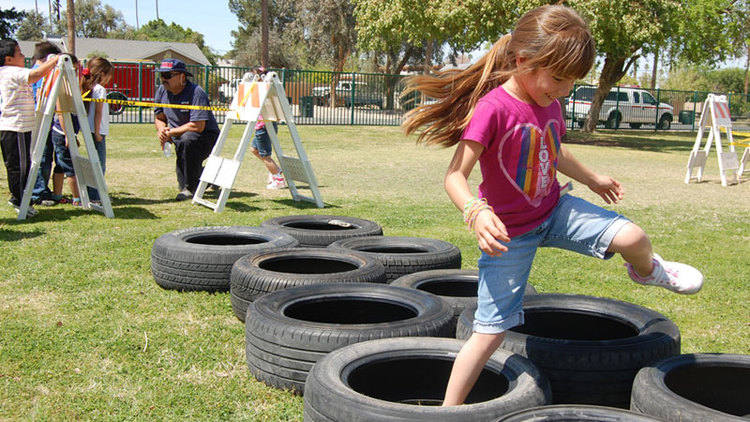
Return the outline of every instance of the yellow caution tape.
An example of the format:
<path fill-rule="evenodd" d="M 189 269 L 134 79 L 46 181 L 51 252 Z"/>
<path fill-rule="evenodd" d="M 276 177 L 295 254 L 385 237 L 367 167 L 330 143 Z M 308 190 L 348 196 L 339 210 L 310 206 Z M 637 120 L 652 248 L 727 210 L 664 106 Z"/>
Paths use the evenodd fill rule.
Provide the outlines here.
<path fill-rule="evenodd" d="M 744 137 L 750 137 L 750 133 L 746 132 L 740 132 L 733 130 L 732 129 L 732 134 Z M 726 128 L 722 126 L 720 129 L 722 133 L 723 132 L 725 133 L 727 132 Z"/>
<path fill-rule="evenodd" d="M 145 107 L 177 108 L 179 109 L 200 110 L 223 111 L 232 111 L 226 107 L 202 106 L 192 105 L 168 104 L 141 101 L 106 99 L 99 99 L 83 98 L 83 101 L 101 103 L 116 104 L 128 106 Z"/>

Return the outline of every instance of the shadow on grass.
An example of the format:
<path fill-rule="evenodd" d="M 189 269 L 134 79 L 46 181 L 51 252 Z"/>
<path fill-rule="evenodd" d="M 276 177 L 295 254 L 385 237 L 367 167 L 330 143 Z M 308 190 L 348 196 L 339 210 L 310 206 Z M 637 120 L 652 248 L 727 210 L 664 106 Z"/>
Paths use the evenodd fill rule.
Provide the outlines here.
<path fill-rule="evenodd" d="M 55 207 L 47 207 L 41 210 L 38 215 L 31 218 L 27 218 L 26 222 L 32 223 L 37 222 L 60 221 L 67 220 L 73 217 L 80 217 L 90 215 L 96 215 L 105 218 L 104 214 L 97 211 L 80 208 L 64 208 L 60 205 Z M 131 207 L 113 206 L 113 211 L 115 219 L 157 219 L 158 217 L 146 209 L 141 207 Z"/>
<path fill-rule="evenodd" d="M 657 133 L 646 131 L 627 131 L 605 132 L 599 131 L 590 134 L 581 131 L 568 132 L 563 142 L 570 144 L 628 148 L 646 151 L 663 152 L 673 151 L 674 152 L 687 152 L 692 150 L 695 141 L 694 134 L 692 139 L 685 134 L 665 133 L 661 132 Z"/>
<path fill-rule="evenodd" d="M 296 201 L 290 198 L 286 199 L 276 199 L 272 201 L 278 204 L 290 207 L 301 209 L 319 209 L 315 203 L 307 201 Z M 340 208 L 340 206 L 328 203 L 324 201 L 325 208 Z"/>
<path fill-rule="evenodd" d="M 260 211 L 262 208 L 251 206 L 241 202 L 229 201 L 225 204 L 225 208 L 231 209 L 235 211 L 243 212 Z"/>
<path fill-rule="evenodd" d="M 38 237 L 44 235 L 45 231 L 37 230 L 29 232 L 24 232 L 11 230 L 7 230 L 0 228 L 0 241 L 5 241 L 7 242 L 16 241 Z M 18 220 L 12 219 L 13 220 L 3 219 L 9 222 L 11 221 L 15 222 Z"/>
<path fill-rule="evenodd" d="M 158 217 L 154 214 L 144 208 L 138 207 L 113 207 L 113 211 L 116 219 L 157 219 Z"/>

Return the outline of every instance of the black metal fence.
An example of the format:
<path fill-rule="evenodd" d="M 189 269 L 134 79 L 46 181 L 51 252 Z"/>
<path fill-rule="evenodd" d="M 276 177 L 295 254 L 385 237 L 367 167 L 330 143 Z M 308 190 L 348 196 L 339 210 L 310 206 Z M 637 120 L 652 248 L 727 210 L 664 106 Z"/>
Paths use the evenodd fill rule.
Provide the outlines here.
<path fill-rule="evenodd" d="M 404 75 L 277 69 L 271 69 L 277 72 L 283 84 L 297 124 L 308 125 L 360 125 L 399 126 L 405 113 L 421 104 L 422 98 L 417 92 L 404 96 Z M 599 116 L 599 127 L 613 129 L 677 130 L 692 131 L 696 129 L 702 106 L 709 92 L 696 91 L 654 90 L 625 86 L 613 88 L 603 103 Z M 114 62 L 115 75 L 107 91 L 123 93 L 129 100 L 152 102 L 159 81 L 154 69 L 159 65 L 149 62 Z M 209 96 L 211 105 L 221 108 L 229 106 L 240 79 L 250 68 L 242 67 L 186 65 L 193 76 L 193 81 L 202 86 Z M 562 100 L 567 126 L 573 129 L 582 126 L 588 114 L 596 87 L 589 85 L 575 85 L 569 96 Z M 152 123 L 154 118 L 152 109 L 144 107 L 125 107 L 120 113 L 111 117 L 113 123 Z M 727 95 L 733 118 L 750 115 L 750 97 L 729 93 Z M 220 124 L 224 121 L 225 111 L 218 110 L 214 112 Z"/>
<path fill-rule="evenodd" d="M 405 112 L 419 104 L 420 96 L 414 95 L 402 99 L 404 75 L 397 75 L 278 69 L 270 69 L 277 73 L 283 85 L 297 124 L 316 125 L 399 125 Z M 202 86 L 209 96 L 211 105 L 218 107 L 228 107 L 243 75 L 251 69 L 243 67 L 205 66 L 187 65 L 188 71 L 192 73 L 194 82 Z M 152 101 L 158 84 L 158 77 L 153 71 L 158 65 L 153 63 L 115 62 L 115 77 L 107 90 L 121 92 L 131 100 Z M 141 107 L 126 107 L 121 114 L 112 117 L 111 122 L 134 123 L 153 123 L 153 114 L 150 109 Z M 216 110 L 215 114 L 219 123 L 223 122 L 226 111 Z"/>
<path fill-rule="evenodd" d="M 657 89 L 653 90 L 636 87 L 619 86 L 612 89 L 603 102 L 598 118 L 598 127 L 612 129 L 626 128 L 631 129 L 695 131 L 699 122 L 703 105 L 709 93 L 704 91 L 684 91 Z M 570 128 L 582 127 L 589 113 L 596 87 L 591 85 L 575 85 L 569 96 L 563 99 L 566 122 Z M 726 93 L 727 98 L 733 118 L 747 117 L 750 112 L 750 97 L 740 94 Z"/>

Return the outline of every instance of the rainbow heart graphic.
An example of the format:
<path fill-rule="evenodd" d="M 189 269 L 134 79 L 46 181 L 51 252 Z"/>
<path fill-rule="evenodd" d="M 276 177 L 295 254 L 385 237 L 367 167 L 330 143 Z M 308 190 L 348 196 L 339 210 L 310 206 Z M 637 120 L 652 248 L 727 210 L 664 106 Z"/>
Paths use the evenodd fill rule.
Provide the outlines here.
<path fill-rule="evenodd" d="M 544 197 L 549 194 L 555 183 L 557 160 L 560 148 L 559 123 L 554 120 L 550 120 L 543 129 L 529 123 L 518 125 L 508 132 L 503 138 L 499 147 L 498 159 L 502 170 L 511 185 L 533 206 L 538 206 Z M 510 140 L 514 142 L 520 142 L 520 146 L 512 149 L 509 159 L 503 160 L 501 155 L 504 150 L 504 144 Z"/>

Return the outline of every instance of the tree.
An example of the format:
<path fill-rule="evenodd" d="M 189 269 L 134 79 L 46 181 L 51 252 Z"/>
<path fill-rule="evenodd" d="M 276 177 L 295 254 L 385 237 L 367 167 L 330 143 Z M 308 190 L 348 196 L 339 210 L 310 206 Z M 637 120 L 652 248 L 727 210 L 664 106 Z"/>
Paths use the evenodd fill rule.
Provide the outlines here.
<path fill-rule="evenodd" d="M 239 22 L 239 26 L 237 30 L 231 31 L 235 44 L 242 44 L 244 39 L 261 30 L 262 20 L 262 7 L 261 0 L 229 0 L 229 10 L 236 15 Z M 268 17 L 269 31 L 273 32 L 282 33 L 295 29 L 294 24 L 297 19 L 297 0 L 270 0 L 268 3 Z M 237 52 L 235 47 L 231 53 Z"/>
<path fill-rule="evenodd" d="M 67 43 L 66 47 L 68 52 L 74 55 L 76 51 L 75 46 L 76 31 L 75 12 L 74 0 L 67 0 L 66 18 L 67 28 Z"/>
<path fill-rule="evenodd" d="M 167 41 L 191 43 L 195 43 L 213 65 L 216 61 L 217 54 L 206 45 L 203 34 L 189 28 L 185 28 L 173 22 L 168 25 L 161 19 L 156 19 L 150 21 L 135 31 L 128 35 L 128 38 L 141 40 L 156 41 Z"/>
<path fill-rule="evenodd" d="M 729 25 L 732 45 L 735 57 L 745 57 L 745 61 L 743 91 L 745 101 L 748 101 L 748 87 L 750 80 L 750 0 L 734 1 Z"/>
<path fill-rule="evenodd" d="M 269 51 L 268 66 L 274 68 L 287 68 L 294 69 L 303 68 L 308 65 L 306 54 L 307 49 L 306 45 L 288 32 L 280 33 L 275 29 L 269 29 Z M 248 67 L 255 66 L 262 62 L 262 43 L 260 29 L 252 33 L 234 41 L 234 48 L 231 55 L 239 66 L 244 66 Z"/>
<path fill-rule="evenodd" d="M 15 35 L 18 40 L 40 40 L 44 38 L 45 33 L 49 33 L 51 29 L 47 22 L 46 18 L 40 13 L 34 11 L 26 12 L 25 18 L 20 22 Z"/>
<path fill-rule="evenodd" d="M 18 22 L 22 20 L 25 16 L 25 12 L 21 11 L 17 11 L 13 6 L 9 9 L 0 9 L 0 38 L 10 38 L 14 32 L 14 28 L 18 25 Z"/>
<path fill-rule="evenodd" d="M 269 44 L 268 40 L 269 36 L 269 27 L 268 4 L 268 0 L 261 0 L 261 14 L 262 18 L 261 27 L 261 63 L 263 67 L 268 67 L 269 63 Z"/>
<path fill-rule="evenodd" d="M 508 1 L 467 0 L 460 2 L 409 0 L 396 0 L 385 2 L 378 0 L 354 0 L 356 6 L 355 15 L 357 23 L 358 43 L 360 48 L 386 57 L 386 73 L 398 74 L 413 56 L 420 55 L 423 59 L 425 72 L 431 72 L 433 59 L 439 54 L 442 46 L 446 43 L 450 46 L 453 52 L 474 50 L 484 41 L 493 41 L 505 32 L 509 31 L 517 15 L 518 2 Z M 387 108 L 392 106 L 396 77 L 386 83 L 386 90 L 388 101 Z"/>
<path fill-rule="evenodd" d="M 128 26 L 125 22 L 122 12 L 108 5 L 102 6 L 100 0 L 76 0 L 74 9 L 75 21 L 75 35 L 80 37 L 97 38 L 107 38 L 110 33 L 115 32 L 120 32 L 126 30 Z M 64 21 L 58 21 L 56 30 L 60 33 L 67 33 L 67 23 Z"/>
<path fill-rule="evenodd" d="M 648 49 L 665 44 L 670 35 L 676 33 L 676 19 L 678 11 L 678 3 L 673 0 L 642 0 L 638 2 L 612 2 L 608 0 L 573 0 L 568 4 L 575 9 L 588 21 L 597 45 L 597 51 L 604 59 L 597 90 L 594 96 L 585 127 L 586 132 L 591 132 L 595 129 L 602 104 L 613 85 L 624 76 L 631 65 Z"/>
<path fill-rule="evenodd" d="M 317 51 L 328 55 L 333 59 L 333 72 L 342 72 L 347 59 L 354 49 L 356 40 L 356 36 L 354 12 L 354 5 L 348 0 L 298 0 L 300 23 L 304 29 L 305 39 L 313 52 Z M 335 94 L 335 88 L 330 91 Z"/>

